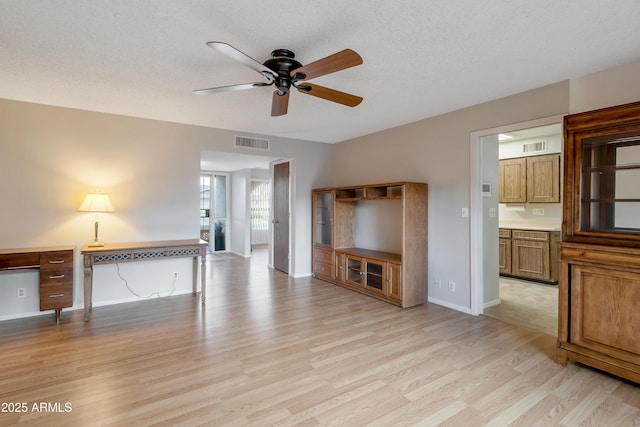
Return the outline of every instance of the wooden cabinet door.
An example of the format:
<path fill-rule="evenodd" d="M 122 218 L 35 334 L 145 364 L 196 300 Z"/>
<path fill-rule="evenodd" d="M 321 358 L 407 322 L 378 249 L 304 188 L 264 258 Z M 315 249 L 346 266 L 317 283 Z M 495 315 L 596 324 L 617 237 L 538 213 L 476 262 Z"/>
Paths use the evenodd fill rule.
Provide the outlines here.
<path fill-rule="evenodd" d="M 512 159 L 499 160 L 499 203 L 525 203 L 527 200 L 527 174 L 526 169 L 527 167 L 526 158 L 516 158 Z"/>
<path fill-rule="evenodd" d="M 402 298 L 401 291 L 402 287 L 401 278 L 401 265 L 394 263 L 388 263 L 387 266 L 386 276 L 387 282 L 387 296 L 394 299 L 401 300 Z"/>
<path fill-rule="evenodd" d="M 549 241 L 523 240 L 512 239 L 511 243 L 512 247 L 511 274 L 518 276 L 545 281 L 549 281 L 549 274 L 550 270 L 549 261 Z"/>
<path fill-rule="evenodd" d="M 313 194 L 312 206 L 313 210 L 313 233 L 314 245 L 322 246 L 329 248 L 333 248 L 333 229 L 332 225 L 333 217 L 333 196 L 332 191 L 326 190 L 328 191 L 314 191 Z"/>
<path fill-rule="evenodd" d="M 503 238 L 499 238 L 499 274 L 512 274 L 512 252 L 511 239 Z"/>
<path fill-rule="evenodd" d="M 334 279 L 341 283 L 345 283 L 345 254 L 341 253 L 335 253 L 335 274 Z"/>
<path fill-rule="evenodd" d="M 635 365 L 636 371 L 640 365 L 640 341 L 638 337 L 638 325 L 640 325 L 640 312 L 636 304 L 640 299 L 640 273 L 620 270 L 610 267 L 571 265 L 570 309 L 571 331 L 569 338 L 571 343 L 605 354 Z"/>
<path fill-rule="evenodd" d="M 314 247 L 314 274 L 316 277 L 332 279 L 335 275 L 333 261 L 334 256 L 332 251 L 327 249 Z"/>
<path fill-rule="evenodd" d="M 364 280 L 363 284 L 365 288 L 371 292 L 383 295 L 387 295 L 387 274 L 386 267 L 387 263 L 372 260 L 364 258 L 363 263 Z"/>
<path fill-rule="evenodd" d="M 527 158 L 526 172 L 527 178 L 527 203 L 560 203 L 560 181 L 559 177 L 560 171 L 560 154 L 551 154 L 549 155 L 536 156 Z"/>
<path fill-rule="evenodd" d="M 361 257 L 357 257 L 349 255 L 345 255 L 345 283 L 355 286 L 361 287 L 364 286 L 364 277 L 363 261 Z"/>

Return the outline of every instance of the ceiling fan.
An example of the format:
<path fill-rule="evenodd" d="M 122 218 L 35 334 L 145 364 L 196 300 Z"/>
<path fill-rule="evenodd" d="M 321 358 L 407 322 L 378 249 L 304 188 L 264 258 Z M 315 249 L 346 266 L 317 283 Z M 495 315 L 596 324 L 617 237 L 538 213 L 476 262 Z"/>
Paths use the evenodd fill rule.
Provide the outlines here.
<path fill-rule="evenodd" d="M 341 70 L 362 64 L 363 60 L 356 52 L 350 49 L 346 49 L 303 66 L 300 62 L 294 59 L 295 55 L 292 51 L 285 49 L 277 49 L 271 52 L 272 57 L 261 63 L 248 56 L 225 42 L 207 42 L 208 46 L 225 55 L 260 73 L 267 81 L 193 90 L 194 94 L 207 94 L 269 86 L 274 85 L 276 89 L 273 95 L 271 116 L 281 116 L 287 114 L 290 90 L 293 86 L 301 93 L 310 95 L 351 107 L 355 107 L 361 103 L 364 98 L 307 82 L 305 81 Z"/>

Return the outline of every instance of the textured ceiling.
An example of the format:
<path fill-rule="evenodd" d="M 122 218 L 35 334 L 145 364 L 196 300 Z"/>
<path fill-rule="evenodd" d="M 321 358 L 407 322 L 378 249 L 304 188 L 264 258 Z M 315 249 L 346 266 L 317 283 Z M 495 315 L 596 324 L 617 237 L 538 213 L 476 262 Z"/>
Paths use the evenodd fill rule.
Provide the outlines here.
<path fill-rule="evenodd" d="M 379 0 L 321 1 L 311 0 L 258 2 L 245 0 L 66 0 L 0 0 L 0 98 L 4 98 L 314 141 L 333 143 L 626 63 L 640 59 L 640 0 L 601 1 L 513 0 L 399 0 L 391 2 Z M 293 91 L 287 116 L 270 117 L 272 87 L 201 96 L 191 94 L 195 89 L 263 80 L 259 74 L 205 46 L 207 41 L 225 41 L 262 63 L 276 47 L 291 49 L 303 65 L 348 47 L 360 53 L 365 64 L 315 79 L 311 82 L 364 97 L 362 105 L 351 108 Z"/>

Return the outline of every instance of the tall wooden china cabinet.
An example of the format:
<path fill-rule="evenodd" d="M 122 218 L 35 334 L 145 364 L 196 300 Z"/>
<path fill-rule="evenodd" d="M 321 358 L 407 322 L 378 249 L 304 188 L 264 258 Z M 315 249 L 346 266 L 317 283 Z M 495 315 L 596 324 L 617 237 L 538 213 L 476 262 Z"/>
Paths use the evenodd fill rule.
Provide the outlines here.
<path fill-rule="evenodd" d="M 559 246 L 559 316 L 558 361 L 564 365 L 569 359 L 640 383 L 640 102 L 566 116 L 564 120 L 565 147 L 564 156 L 564 171 L 563 240 Z"/>

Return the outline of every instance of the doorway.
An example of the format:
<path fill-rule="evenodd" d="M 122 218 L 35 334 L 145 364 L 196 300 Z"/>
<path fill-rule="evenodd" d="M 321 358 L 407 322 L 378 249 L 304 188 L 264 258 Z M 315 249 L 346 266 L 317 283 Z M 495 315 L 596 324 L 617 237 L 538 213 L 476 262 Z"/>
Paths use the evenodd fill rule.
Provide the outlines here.
<path fill-rule="evenodd" d="M 251 235 L 250 240 L 252 249 L 256 245 L 268 245 L 269 237 L 270 197 L 270 182 L 267 180 L 262 180 L 252 179 L 251 183 L 250 198 L 250 223 Z"/>
<path fill-rule="evenodd" d="M 224 173 L 208 172 L 201 172 L 200 179 L 200 238 L 208 242 L 207 248 L 208 252 L 226 252 L 228 247 L 227 242 L 228 236 L 227 229 L 228 207 L 228 174 Z"/>
<path fill-rule="evenodd" d="M 532 121 L 475 132 L 471 133 L 471 179 L 470 204 L 471 284 L 471 313 L 476 315 L 485 313 L 485 309 L 500 301 L 499 296 L 500 282 L 497 264 L 498 253 L 497 237 L 499 212 L 497 198 L 497 181 L 492 180 L 497 176 L 497 153 L 498 135 L 561 123 L 564 116 L 560 115 Z M 496 185 L 490 187 L 492 195 L 487 197 L 486 191 L 483 198 L 483 187 L 488 188 L 486 184 L 494 181 Z M 493 151 L 496 155 L 487 155 L 487 151 Z M 525 285 L 529 282 L 522 281 Z"/>

